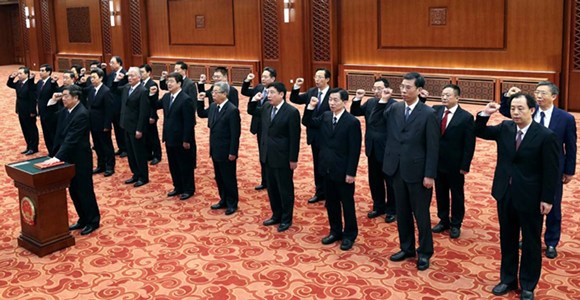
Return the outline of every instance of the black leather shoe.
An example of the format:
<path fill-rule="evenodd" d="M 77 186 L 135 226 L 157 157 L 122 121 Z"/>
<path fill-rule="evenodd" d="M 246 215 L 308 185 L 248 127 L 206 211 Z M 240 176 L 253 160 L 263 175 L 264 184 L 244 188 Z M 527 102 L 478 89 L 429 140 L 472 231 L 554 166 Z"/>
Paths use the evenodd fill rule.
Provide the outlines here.
<path fill-rule="evenodd" d="M 134 187 L 139 187 L 144 185 L 148 183 L 148 181 L 138 180 L 138 181 L 134 183 Z"/>
<path fill-rule="evenodd" d="M 115 173 L 114 170 L 106 170 L 104 173 L 104 177 L 108 177 L 113 175 Z"/>
<path fill-rule="evenodd" d="M 237 210 L 237 208 L 228 208 L 227 210 L 226 208 L 225 215 L 229 215 L 234 214 Z"/>
<path fill-rule="evenodd" d="M 440 233 L 450 228 L 449 225 L 444 225 L 443 223 L 439 222 L 437 225 L 432 228 L 432 232 L 435 233 Z"/>
<path fill-rule="evenodd" d="M 157 158 L 153 158 L 153 159 L 150 163 L 150 165 L 158 165 L 156 164 L 160 163 L 161 160 Z"/>
<path fill-rule="evenodd" d="M 532 300 L 534 299 L 534 295 L 533 291 L 526 290 L 522 290 L 521 292 L 520 299 L 523 300 Z"/>
<path fill-rule="evenodd" d="M 309 199 L 308 202 L 310 204 L 316 203 L 320 201 L 324 200 L 324 197 L 318 196 L 319 195 L 315 195 Z"/>
<path fill-rule="evenodd" d="M 125 151 L 119 150 L 118 150 L 113 154 L 118 155 L 119 155 L 123 152 Z"/>
<path fill-rule="evenodd" d="M 133 184 L 137 182 L 139 180 L 136 178 L 131 178 L 127 180 L 123 183 L 128 184 Z"/>
<path fill-rule="evenodd" d="M 127 152 L 122 152 L 119 154 L 119 158 L 120 157 L 122 158 L 127 157 L 128 153 L 127 155 Z"/>
<path fill-rule="evenodd" d="M 391 223 L 396 221 L 396 215 L 391 215 L 387 214 L 385 218 L 385 222 L 387 223 Z"/>
<path fill-rule="evenodd" d="M 415 257 L 415 253 L 407 253 L 403 251 L 400 251 L 390 256 L 389 260 L 396 262 L 402 261 L 407 258 L 410 258 Z"/>
<path fill-rule="evenodd" d="M 171 191 L 166 195 L 169 197 L 173 197 L 178 195 L 182 193 L 176 190 L 173 190 Z"/>
<path fill-rule="evenodd" d="M 29 150 L 24 153 L 24 154 L 28 156 L 31 155 L 32 155 L 38 152 L 36 149 L 36 151 L 34 150 Z"/>
<path fill-rule="evenodd" d="M 325 245 L 328 245 L 340 240 L 342 239 L 338 236 L 331 234 L 329 234 L 329 235 L 323 238 L 322 237 L 321 243 Z"/>
<path fill-rule="evenodd" d="M 30 150 L 27 149 L 21 152 L 19 153 L 21 154 L 25 154 Z"/>
<path fill-rule="evenodd" d="M 282 232 L 288 230 L 290 228 L 291 224 L 289 223 L 281 223 L 278 228 L 277 230 L 278 232 Z"/>
<path fill-rule="evenodd" d="M 269 226 L 277 224 L 280 224 L 280 221 L 273 218 L 272 218 L 265 220 L 263 223 L 264 226 Z"/>
<path fill-rule="evenodd" d="M 340 249 L 344 251 L 350 250 L 353 246 L 354 242 L 348 239 L 343 239 L 341 243 Z"/>
<path fill-rule="evenodd" d="M 555 247 L 553 246 L 548 246 L 545 253 L 546 253 L 546 257 L 550 259 L 553 259 L 557 257 L 557 252 Z"/>
<path fill-rule="evenodd" d="M 217 209 L 221 209 L 226 207 L 226 205 L 221 203 L 217 203 L 212 205 L 211 204 L 211 209 L 215 210 Z"/>
<path fill-rule="evenodd" d="M 74 224 L 70 226 L 69 225 L 69 230 L 76 230 L 83 229 L 85 226 L 78 223 L 76 223 Z"/>
<path fill-rule="evenodd" d="M 91 233 L 96 230 L 99 226 L 98 226 L 89 225 L 85 226 L 83 230 L 82 230 L 80 234 L 83 235 L 87 235 Z"/>
<path fill-rule="evenodd" d="M 450 230 L 450 238 L 453 239 L 459 238 L 460 234 L 460 228 L 456 227 L 451 227 Z"/>
<path fill-rule="evenodd" d="M 262 190 L 267 188 L 267 186 L 262 184 L 259 184 L 261 185 L 255 186 L 255 190 Z"/>
<path fill-rule="evenodd" d="M 381 216 L 385 212 L 381 212 L 379 211 L 374 210 L 370 212 L 367 215 L 367 217 L 371 219 Z"/>
<path fill-rule="evenodd" d="M 517 283 L 511 284 L 499 283 L 499 284 L 495 286 L 492 290 L 492 293 L 497 296 L 500 296 L 506 294 L 511 291 L 517 289 Z"/>
<path fill-rule="evenodd" d="M 429 262 L 429 258 L 425 257 L 419 257 L 417 261 L 417 268 L 420 272 L 421 271 L 428 269 L 430 264 Z"/>
<path fill-rule="evenodd" d="M 180 200 L 184 201 L 185 200 L 190 199 L 188 198 L 192 197 L 193 194 L 191 193 L 182 193 L 180 196 Z"/>
<path fill-rule="evenodd" d="M 95 168 L 92 172 L 94 174 L 102 173 L 105 172 L 104 168 L 99 167 Z"/>

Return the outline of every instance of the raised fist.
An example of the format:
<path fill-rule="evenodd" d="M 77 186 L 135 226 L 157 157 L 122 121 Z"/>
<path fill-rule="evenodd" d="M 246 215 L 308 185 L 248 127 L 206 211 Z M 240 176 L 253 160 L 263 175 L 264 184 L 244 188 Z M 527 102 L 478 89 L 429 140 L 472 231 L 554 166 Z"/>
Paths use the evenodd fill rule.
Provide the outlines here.
<path fill-rule="evenodd" d="M 365 90 L 363 89 L 357 89 L 355 93 L 355 98 L 360 99 L 362 99 L 363 98 L 365 94 Z"/>
<path fill-rule="evenodd" d="M 158 90 L 156 86 L 151 86 L 149 91 L 151 95 L 154 94 L 156 94 Z"/>
<path fill-rule="evenodd" d="M 299 87 L 301 87 L 304 82 L 304 78 L 297 78 L 295 82 L 295 86 L 296 85 Z"/>
<path fill-rule="evenodd" d="M 252 73 L 249 73 L 246 78 L 246 81 L 252 81 L 255 77 L 256 76 Z"/>
<path fill-rule="evenodd" d="M 319 101 L 318 98 L 313 96 L 313 98 L 312 96 L 309 104 L 309 105 L 313 107 L 316 107 Z"/>
<path fill-rule="evenodd" d="M 80 73 L 81 76 L 85 74 L 86 72 L 86 68 L 81 68 Z"/>
<path fill-rule="evenodd" d="M 200 77 L 199 82 L 201 83 L 205 83 L 205 82 L 207 78 L 205 74 L 200 74 Z"/>
<path fill-rule="evenodd" d="M 428 98 L 429 94 L 429 93 L 426 89 L 422 89 L 420 93 L 420 96 L 424 98 Z"/>
<path fill-rule="evenodd" d="M 126 75 L 120 72 L 118 72 L 116 78 L 117 81 L 121 81 L 125 76 Z"/>
<path fill-rule="evenodd" d="M 161 76 L 161 78 L 165 78 L 168 74 L 168 72 L 166 71 L 162 71 Z"/>
<path fill-rule="evenodd" d="M 206 98 L 206 94 L 205 92 L 201 92 L 199 93 L 198 94 L 198 100 L 202 101 Z"/>
<path fill-rule="evenodd" d="M 382 93 L 381 97 L 384 99 L 388 99 L 387 100 L 391 98 L 392 96 L 393 90 L 390 88 L 384 88 L 382 92 Z"/>
<path fill-rule="evenodd" d="M 29 78 L 33 79 L 34 77 L 35 79 L 36 74 L 34 72 L 30 72 Z"/>
<path fill-rule="evenodd" d="M 101 69 L 106 69 L 107 67 L 107 63 L 104 63 L 104 62 L 100 64 Z"/>
<path fill-rule="evenodd" d="M 58 75 L 54 74 L 52 75 L 52 79 L 54 82 L 58 82 L 59 78 Z"/>
<path fill-rule="evenodd" d="M 512 87 L 508 90 L 507 95 L 509 97 L 510 97 L 514 94 L 519 93 L 521 92 L 521 88 L 520 90 L 519 88 L 514 86 L 515 87 Z"/>
<path fill-rule="evenodd" d="M 499 107 L 499 105 L 495 102 L 492 101 L 492 102 L 487 103 L 486 107 L 484 108 L 484 112 L 489 115 L 491 115 L 498 111 Z"/>
<path fill-rule="evenodd" d="M 261 92 L 257 92 L 259 93 L 256 93 L 252 99 L 252 101 L 260 101 L 262 99 L 263 95 Z"/>

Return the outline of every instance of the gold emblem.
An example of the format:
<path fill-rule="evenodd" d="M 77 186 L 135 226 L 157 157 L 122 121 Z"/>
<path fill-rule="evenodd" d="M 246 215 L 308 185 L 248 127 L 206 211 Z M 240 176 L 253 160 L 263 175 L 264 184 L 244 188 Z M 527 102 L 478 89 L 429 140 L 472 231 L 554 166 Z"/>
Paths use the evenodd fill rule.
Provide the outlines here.
<path fill-rule="evenodd" d="M 36 208 L 34 203 L 31 198 L 24 196 L 21 200 L 21 214 L 23 219 L 25 223 L 31 226 L 35 226 Z"/>

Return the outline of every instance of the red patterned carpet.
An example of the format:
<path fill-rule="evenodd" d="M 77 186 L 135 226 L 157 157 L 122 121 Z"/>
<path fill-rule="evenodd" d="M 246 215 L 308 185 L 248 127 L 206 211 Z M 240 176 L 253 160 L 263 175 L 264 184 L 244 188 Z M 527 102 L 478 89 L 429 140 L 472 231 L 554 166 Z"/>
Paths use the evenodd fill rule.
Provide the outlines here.
<path fill-rule="evenodd" d="M 278 233 L 275 228 L 260 225 L 270 214 L 266 191 L 253 190 L 260 180 L 256 138 L 249 133 L 249 116 L 245 113 L 247 98 L 241 98 L 243 124 L 238 171 L 241 210 L 231 216 L 225 216 L 222 211 L 213 211 L 208 207 L 217 200 L 212 166 L 208 154 L 207 122 L 201 121 L 197 124 L 198 166 L 196 173 L 197 194 L 185 202 L 164 195 L 172 188 L 166 159 L 150 169 L 151 183 L 141 188 L 129 187 L 122 182 L 130 176 L 126 159 L 118 160 L 116 172 L 112 177 L 95 176 L 95 188 L 102 216 L 101 229 L 88 236 L 81 236 L 75 230 L 76 246 L 40 258 L 17 246 L 20 224 L 16 189 L 2 166 L 0 178 L 0 299 L 356 299 L 516 299 L 520 294 L 511 293 L 505 297 L 494 297 L 490 290 L 499 280 L 499 237 L 495 203 L 490 194 L 496 152 L 494 143 L 478 140 L 472 171 L 466 179 L 466 215 L 461 237 L 455 241 L 442 234 L 434 234 L 435 250 L 430 269 L 418 273 L 414 261 L 390 262 L 387 256 L 399 250 L 396 224 L 387 224 L 381 219 L 366 219 L 371 203 L 366 176 L 366 157 L 362 153 L 356 184 L 357 213 L 360 233 L 352 250 L 343 253 L 337 244 L 324 247 L 319 240 L 328 233 L 326 213 L 322 204 L 305 204 L 313 191 L 311 155 L 303 134 L 299 165 L 295 174 L 296 204 L 293 227 L 284 233 Z M 562 238 L 557 259 L 543 261 L 542 277 L 536 291 L 537 299 L 580 299 L 580 176 L 565 187 L 563 205 L 564 217 Z M 0 124 L 4 139 L 0 145 L 1 165 L 25 159 L 19 152 L 25 148 L 14 107 L 14 92 L 5 86 L 6 77 L 16 66 L 0 66 L 0 98 L 2 110 Z M 76 221 L 75 210 L 69 201 L 69 220 Z M 437 223 L 435 201 L 432 201 L 432 224 Z M 481 107 L 465 105 L 472 113 Z M 42 146 L 40 155 L 47 155 Z"/>

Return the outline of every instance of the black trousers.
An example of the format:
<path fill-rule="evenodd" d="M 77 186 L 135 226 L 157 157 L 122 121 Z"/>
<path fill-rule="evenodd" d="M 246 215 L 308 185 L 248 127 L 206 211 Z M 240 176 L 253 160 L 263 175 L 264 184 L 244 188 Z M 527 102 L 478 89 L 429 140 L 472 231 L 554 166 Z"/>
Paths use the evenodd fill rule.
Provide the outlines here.
<path fill-rule="evenodd" d="M 146 182 L 150 181 L 149 180 L 148 171 L 147 156 L 147 152 L 145 144 L 146 134 L 144 134 L 140 139 L 136 139 L 134 132 L 125 132 L 125 139 L 127 148 L 128 160 L 130 168 L 133 174 L 133 178 Z"/>
<path fill-rule="evenodd" d="M 259 158 L 259 154 L 258 157 L 258 158 L 260 162 L 261 172 L 261 183 L 259 183 L 263 186 L 267 186 L 268 177 L 266 172 L 267 168 L 266 164 L 262 162 Z M 261 132 L 259 132 L 255 135 L 257 136 L 258 148 L 260 152 L 261 150 Z"/>
<path fill-rule="evenodd" d="M 293 177 L 293 171 L 289 167 L 282 168 L 277 168 L 267 167 L 266 171 L 268 184 L 267 188 L 272 214 L 272 219 L 278 220 L 282 223 L 288 224 L 292 224 L 294 203 L 295 199 Z"/>
<path fill-rule="evenodd" d="M 25 141 L 27 145 L 27 150 L 39 151 L 38 150 L 39 138 L 39 134 L 38 129 L 36 123 L 36 116 L 32 117 L 28 114 L 23 114 L 19 113 L 18 115 L 21 128 Z"/>
<path fill-rule="evenodd" d="M 106 132 L 101 129 L 93 130 L 91 128 L 91 134 L 93 139 L 94 147 L 95 151 L 97 155 L 97 167 L 102 168 L 106 170 L 114 170 L 115 166 L 115 157 L 111 134 L 110 130 Z"/>
<path fill-rule="evenodd" d="M 128 151 L 127 150 L 126 142 L 126 138 L 124 129 L 120 126 L 120 110 L 119 112 L 115 112 L 113 115 L 112 122 L 114 130 L 116 140 L 119 151 L 124 152 Z"/>
<path fill-rule="evenodd" d="M 326 206 L 330 227 L 330 233 L 343 238 L 341 239 L 348 239 L 354 242 L 358 234 L 358 230 L 354 200 L 355 184 L 349 184 L 343 181 L 341 182 L 335 181 L 330 179 L 329 176 L 325 176 L 325 180 L 324 185 L 326 189 Z M 344 216 L 344 228 L 343 230 L 342 219 Z"/>
<path fill-rule="evenodd" d="M 500 228 L 500 235 L 501 257 L 500 279 L 502 283 L 510 284 L 518 282 L 518 264 L 519 266 L 519 281 L 521 289 L 533 291 L 538 283 L 540 277 L 541 271 L 542 252 L 541 247 L 541 235 L 543 220 L 539 206 L 532 212 L 526 212 L 514 207 L 511 197 L 509 189 L 506 196 L 497 203 Z M 519 245 L 520 230 L 522 234 L 522 250 L 521 263 L 519 256 Z"/>
<path fill-rule="evenodd" d="M 99 226 L 100 222 L 100 212 L 97 203 L 93 185 L 92 172 L 92 163 L 91 161 L 87 168 L 82 169 L 78 168 L 75 168 L 75 176 L 72 178 L 69 189 L 69 193 L 74 206 L 79 218 L 77 223 L 86 226 L 86 225 Z"/>
<path fill-rule="evenodd" d="M 154 124 L 148 124 L 147 133 L 146 145 L 147 149 L 148 160 L 156 158 L 161 161 L 162 157 L 162 153 L 157 124 L 157 119 Z"/>
<path fill-rule="evenodd" d="M 223 205 L 225 204 L 228 208 L 237 209 L 239 199 L 238 194 L 237 177 L 236 173 L 237 165 L 237 160 L 231 161 L 228 160 L 224 161 L 217 161 L 212 159 L 214 167 L 216 181 L 220 198 L 219 203 Z"/>
<path fill-rule="evenodd" d="M 401 250 L 410 254 L 415 254 L 415 226 L 414 217 L 417 224 L 419 241 L 419 247 L 417 250 L 418 256 L 429 258 L 433 255 L 433 242 L 429 208 L 432 195 L 432 189 L 428 189 L 424 187 L 422 182 L 412 183 L 405 182 L 401 177 L 400 173 L 398 170 L 393 177 L 397 214 L 397 225 L 399 236 Z"/>
<path fill-rule="evenodd" d="M 318 171 L 319 159 L 320 147 L 316 146 L 313 142 L 313 144 L 311 144 L 313 163 L 314 173 L 315 187 L 315 193 L 318 197 L 325 198 L 325 181 L 324 177 L 326 177 Z"/>
<path fill-rule="evenodd" d="M 40 119 L 41 121 L 41 125 L 43 133 L 43 136 L 48 153 L 50 157 L 53 157 L 55 153 L 54 152 L 54 142 L 56 133 L 57 123 L 57 118 L 53 117 L 41 117 Z"/>
<path fill-rule="evenodd" d="M 170 172 L 175 191 L 182 193 L 188 193 L 193 194 L 195 191 L 194 160 L 194 156 L 192 155 L 193 147 L 189 149 L 185 149 L 181 146 L 168 146 L 166 143 L 166 150 L 169 167 Z"/>
<path fill-rule="evenodd" d="M 396 215 L 396 205 L 393 185 L 392 182 L 392 178 L 383 173 L 382 168 L 383 162 L 376 159 L 373 153 L 367 158 L 368 164 L 368 175 L 369 185 L 373 202 L 373 210 L 381 213 L 385 213 L 389 215 Z"/>
<path fill-rule="evenodd" d="M 442 224 L 453 227 L 460 228 L 465 215 L 464 184 L 465 180 L 464 175 L 458 172 L 448 173 L 438 172 L 435 182 L 437 209 L 437 214 Z M 450 217 L 450 201 L 451 203 L 451 220 Z"/>

